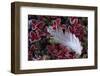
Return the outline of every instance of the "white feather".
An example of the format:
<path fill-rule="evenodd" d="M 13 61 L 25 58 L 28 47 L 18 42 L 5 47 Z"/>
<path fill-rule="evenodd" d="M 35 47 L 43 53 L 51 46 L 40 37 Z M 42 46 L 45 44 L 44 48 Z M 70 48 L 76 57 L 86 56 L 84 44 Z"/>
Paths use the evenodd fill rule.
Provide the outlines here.
<path fill-rule="evenodd" d="M 71 33 L 72 32 L 65 31 L 65 32 L 64 34 L 61 28 L 57 28 L 54 30 L 53 31 L 52 27 L 50 27 L 47 29 L 48 31 L 58 43 L 60 43 L 67 47 L 68 47 L 73 51 L 77 53 L 75 54 L 81 55 L 83 47 L 82 47 L 81 43 L 78 38 L 79 37 L 74 36 L 76 35 Z"/>

